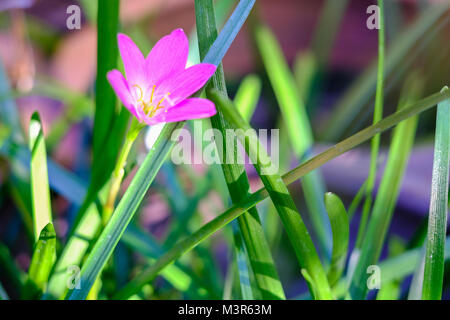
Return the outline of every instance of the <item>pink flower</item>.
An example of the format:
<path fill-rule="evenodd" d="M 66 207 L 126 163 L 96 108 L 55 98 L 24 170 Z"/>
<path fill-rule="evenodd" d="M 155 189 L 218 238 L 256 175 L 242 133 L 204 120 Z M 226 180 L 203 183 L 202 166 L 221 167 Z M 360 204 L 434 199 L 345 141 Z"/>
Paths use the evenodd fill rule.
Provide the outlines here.
<path fill-rule="evenodd" d="M 204 63 L 198 64 L 185 69 L 188 55 L 188 39 L 182 29 L 176 29 L 169 35 L 163 37 L 157 42 L 146 58 L 142 54 L 133 41 L 127 36 L 123 34 L 118 34 L 118 44 L 125 70 L 126 80 L 118 70 L 109 71 L 107 75 L 108 80 L 122 103 L 139 121 L 152 125 L 165 122 L 176 122 L 185 120 L 209 117 L 217 113 L 214 104 L 209 100 L 198 98 L 187 98 L 203 87 L 216 70 L 216 65 Z"/>

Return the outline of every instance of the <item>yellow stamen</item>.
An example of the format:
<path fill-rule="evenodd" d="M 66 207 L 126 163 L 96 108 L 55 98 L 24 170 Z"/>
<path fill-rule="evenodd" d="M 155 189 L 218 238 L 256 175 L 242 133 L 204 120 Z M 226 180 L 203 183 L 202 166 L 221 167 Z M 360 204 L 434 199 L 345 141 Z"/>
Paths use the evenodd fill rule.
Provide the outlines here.
<path fill-rule="evenodd" d="M 158 102 L 156 106 L 154 104 L 153 106 L 153 101 L 156 88 L 156 85 L 153 85 L 149 102 L 145 102 L 144 99 L 144 94 L 142 89 L 139 85 L 135 84 L 132 88 L 136 87 L 138 90 L 139 96 L 136 101 L 142 104 L 142 109 L 147 116 L 149 117 L 153 117 L 157 110 L 165 108 L 162 104 L 165 99 L 170 95 L 170 92 L 166 93 L 162 99 Z"/>
<path fill-rule="evenodd" d="M 153 98 L 156 85 L 153 85 L 153 86 L 150 99 L 150 103 L 154 102 L 153 101 Z"/>

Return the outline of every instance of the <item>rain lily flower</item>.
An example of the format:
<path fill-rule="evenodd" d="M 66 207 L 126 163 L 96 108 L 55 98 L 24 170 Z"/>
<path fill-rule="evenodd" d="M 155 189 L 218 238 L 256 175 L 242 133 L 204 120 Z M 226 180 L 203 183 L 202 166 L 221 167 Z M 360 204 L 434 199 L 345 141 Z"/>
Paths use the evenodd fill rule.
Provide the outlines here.
<path fill-rule="evenodd" d="M 126 79 L 118 70 L 113 70 L 107 73 L 108 80 L 124 106 L 137 118 L 139 122 L 151 125 L 168 122 L 175 122 L 192 119 L 203 118 L 212 116 L 217 112 L 214 105 L 210 100 L 199 98 L 188 98 L 202 87 L 216 71 L 216 65 L 202 63 L 186 68 L 189 47 L 187 37 L 182 29 L 176 29 L 169 35 L 163 37 L 155 45 L 146 58 L 131 39 L 123 34 L 118 34 L 118 44 L 125 70 Z"/>

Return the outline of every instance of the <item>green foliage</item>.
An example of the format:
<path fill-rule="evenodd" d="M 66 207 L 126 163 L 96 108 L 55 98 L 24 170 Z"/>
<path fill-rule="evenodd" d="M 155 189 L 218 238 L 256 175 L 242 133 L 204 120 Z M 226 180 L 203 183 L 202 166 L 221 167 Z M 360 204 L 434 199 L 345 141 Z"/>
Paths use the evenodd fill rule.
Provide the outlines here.
<path fill-rule="evenodd" d="M 368 225 L 360 251 L 357 247 L 354 252 L 359 259 L 351 281 L 350 292 L 353 299 L 364 299 L 368 289 L 366 285 L 367 270 L 368 266 L 377 264 L 394 211 L 401 185 L 403 176 L 406 169 L 413 144 L 416 132 L 418 117 L 413 117 L 397 125 L 393 132 L 388 158 L 384 172 L 375 201 Z M 400 101 L 397 114 L 403 111 L 410 109 L 411 103 L 420 93 L 421 84 L 417 79 L 410 86 L 405 88 L 406 92 Z"/>
<path fill-rule="evenodd" d="M 286 186 L 277 172 L 277 168 L 274 168 L 272 162 L 255 134 L 249 136 L 247 131 L 251 129 L 250 125 L 242 118 L 229 100 L 216 91 L 211 91 L 210 97 L 222 111 L 226 120 L 232 125 L 235 130 L 236 134 L 251 160 L 255 163 L 255 167 L 281 219 L 295 252 L 300 265 L 309 274 L 309 281 L 315 296 L 319 299 L 333 299 L 321 262 L 311 239 L 293 200 Z"/>
<path fill-rule="evenodd" d="M 41 121 L 38 113 L 34 113 L 31 118 L 29 129 L 29 146 L 31 154 L 31 165 L 30 163 L 31 181 L 33 218 L 33 222 L 35 241 L 39 239 L 41 232 L 47 224 L 52 222 L 51 203 L 47 167 L 47 157 L 43 131 Z"/>
<path fill-rule="evenodd" d="M 56 259 L 56 234 L 52 224 L 48 223 L 42 230 L 35 247 L 28 272 L 28 276 L 23 293 L 25 299 L 38 299 L 44 290 L 54 263 Z"/>
<path fill-rule="evenodd" d="M 327 274 L 328 280 L 331 286 L 334 286 L 338 281 L 344 271 L 348 248 L 350 228 L 349 223 L 349 218 L 346 210 L 340 198 L 336 195 L 332 193 L 325 193 L 325 203 L 330 221 L 332 230 L 333 240 L 333 246 L 331 262 Z"/>
<path fill-rule="evenodd" d="M 239 217 L 238 222 L 240 233 L 248 254 L 248 258 L 259 290 L 256 294 L 264 299 L 284 299 L 285 295 L 281 284 L 278 278 L 278 274 L 261 224 L 259 214 L 255 207 Z M 224 148 L 223 153 L 219 149 L 219 158 L 224 160 L 221 165 L 231 198 L 232 202 L 237 203 L 242 199 L 249 194 L 250 188 L 249 182 L 243 165 L 237 164 L 228 164 L 228 159 L 232 159 L 237 152 L 237 145 L 232 148 Z M 217 36 L 217 32 L 215 24 L 214 9 L 212 0 L 196 0 L 196 18 L 200 55 L 204 61 L 209 61 L 210 52 L 209 48 Z M 223 146 L 227 146 L 231 145 L 227 139 L 226 129 L 231 128 L 219 109 L 217 114 L 211 118 L 211 123 L 212 127 L 220 131 L 222 138 L 215 142 Z M 222 65 L 219 65 L 217 70 L 210 83 L 207 88 L 214 88 L 221 91 L 225 96 L 227 93 Z M 255 1 L 242 1 L 235 10 L 240 16 L 245 17 L 247 16 L 254 2 Z M 227 28 L 227 23 L 221 33 L 226 35 L 231 32 L 231 28 Z M 239 244 L 240 238 L 234 240 Z M 233 21 L 233 15 L 232 15 L 229 21 Z M 210 94 L 207 91 L 207 97 L 210 98 Z M 227 41 L 228 36 L 225 37 Z"/>
<path fill-rule="evenodd" d="M 422 298 L 427 299 L 440 300 L 442 293 L 444 270 L 444 262 L 445 240 L 447 225 L 448 201 L 449 180 L 450 144 L 450 100 L 445 100 L 439 104 L 437 109 L 436 128 L 434 156 L 432 184 L 426 248 L 424 274 L 423 281 Z M 449 91 L 447 86 L 443 91 Z"/>

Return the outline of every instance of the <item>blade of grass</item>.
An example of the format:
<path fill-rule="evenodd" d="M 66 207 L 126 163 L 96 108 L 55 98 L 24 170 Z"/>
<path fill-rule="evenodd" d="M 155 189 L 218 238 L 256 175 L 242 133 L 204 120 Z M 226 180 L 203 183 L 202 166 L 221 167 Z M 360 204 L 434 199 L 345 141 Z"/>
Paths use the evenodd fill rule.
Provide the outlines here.
<path fill-rule="evenodd" d="M 242 116 L 249 122 L 254 113 L 260 96 L 262 84 L 260 79 L 255 75 L 247 75 L 241 83 L 235 96 L 234 100 L 237 107 Z M 242 237 L 236 224 L 233 221 L 233 230 L 235 245 L 238 275 L 239 275 L 239 282 L 241 289 L 242 298 L 245 300 L 254 300 L 253 292 L 255 288 L 252 289 L 252 283 L 250 279 L 251 276 L 247 267 L 249 264 Z M 234 270 L 232 266 L 232 270 Z"/>
<path fill-rule="evenodd" d="M 323 140 L 329 141 L 333 141 L 340 138 L 353 120 L 357 117 L 358 113 L 370 100 L 375 91 L 377 78 L 377 63 L 375 62 L 360 76 L 341 98 L 335 107 L 329 121 L 325 123 L 324 127 L 325 131 L 322 135 Z M 449 9 L 450 3 L 444 1 L 442 3 L 429 6 L 423 13 L 420 18 L 397 37 L 391 41 L 392 45 L 386 54 L 384 73 L 386 79 L 392 78 L 393 74 L 398 71 L 398 66 L 410 53 L 416 43 L 423 40 L 425 34 L 429 34 L 430 30 L 438 19 Z"/>
<path fill-rule="evenodd" d="M 285 295 L 277 273 L 273 259 L 256 208 L 252 208 L 249 212 L 239 217 L 238 222 L 241 235 L 246 248 L 252 270 L 254 274 L 261 299 L 284 299 Z M 228 159 L 233 159 L 237 152 L 237 146 L 229 143 L 226 131 L 230 126 L 218 109 L 217 114 L 211 118 L 211 126 L 221 132 L 221 137 L 216 137 L 215 142 L 227 148 L 218 147 L 222 164 L 222 168 L 232 202 L 236 203 L 249 194 L 250 188 L 249 182 L 243 165 L 234 163 L 229 164 Z M 204 61 L 209 61 L 210 52 L 215 53 L 209 48 L 216 39 L 217 33 L 214 12 L 213 0 L 195 0 L 197 32 L 198 36 L 200 57 L 204 57 Z M 240 1 L 234 12 L 240 13 L 234 19 L 233 14 L 225 25 L 221 33 L 228 33 L 236 35 L 239 29 L 233 28 L 233 31 L 228 27 L 233 20 L 246 19 L 255 1 Z M 227 93 L 222 66 L 220 65 L 207 88 L 214 88 L 221 91 L 225 96 Z M 239 245 L 241 239 L 235 239 L 235 244 Z M 239 256 L 243 248 L 237 248 Z M 221 50 L 216 55 L 223 57 Z M 210 98 L 208 91 L 206 97 Z M 226 37 L 226 42 L 230 38 Z"/>
<path fill-rule="evenodd" d="M 366 182 L 367 184 L 366 180 L 361 186 L 360 188 L 353 199 L 348 209 L 348 213 L 349 221 L 352 221 L 352 219 L 362 200 L 366 189 Z"/>
<path fill-rule="evenodd" d="M 430 206 L 429 214 L 424 273 L 422 293 L 422 299 L 427 300 L 440 300 L 442 295 L 444 268 L 445 234 L 446 236 L 448 205 L 449 173 L 450 151 L 450 99 L 438 104 L 437 112 L 435 142 L 432 183 Z M 450 91 L 447 86 L 442 90 Z"/>
<path fill-rule="evenodd" d="M 118 54 L 117 40 L 119 8 L 119 0 L 98 0 L 97 47 L 97 69 L 96 92 L 96 107 L 94 119 L 93 146 L 94 159 L 99 152 L 103 152 L 104 145 L 103 144 L 106 139 L 114 121 L 116 113 L 116 97 L 112 89 L 107 80 L 106 75 L 108 71 L 117 68 Z"/>
<path fill-rule="evenodd" d="M 293 72 L 296 83 L 299 93 L 300 98 L 305 102 L 305 105 L 308 105 L 309 100 L 312 94 L 315 78 L 317 76 L 318 68 L 318 63 L 316 58 L 310 50 L 305 51 L 301 52 L 296 56 L 293 67 Z"/>
<path fill-rule="evenodd" d="M 270 81 L 273 88 L 289 133 L 291 144 L 295 154 L 298 159 L 302 159 L 309 156 L 308 151 L 312 146 L 314 141 L 312 131 L 306 111 L 301 98 L 296 87 L 295 79 L 290 71 L 281 49 L 275 37 L 268 27 L 256 23 L 253 27 L 253 31 L 255 39 Z M 322 179 L 319 172 L 314 172 L 304 177 L 301 182 L 305 195 L 306 204 L 307 204 L 311 221 L 319 242 L 319 247 L 324 255 L 328 256 L 331 251 L 331 231 L 323 200 L 320 195 L 325 193 Z"/>
<path fill-rule="evenodd" d="M 336 195 L 330 192 L 325 194 L 325 206 L 326 206 L 330 221 L 332 230 L 333 240 L 332 256 L 330 266 L 327 273 L 327 277 L 331 287 L 335 286 L 340 278 L 344 270 L 347 255 L 349 239 L 349 218 L 341 199 Z"/>
<path fill-rule="evenodd" d="M 73 299 L 82 299 L 86 297 L 92 285 L 108 259 L 111 255 L 116 245 L 137 209 L 145 194 L 175 141 L 178 134 L 173 134 L 185 124 L 183 123 L 172 123 L 165 126 L 154 145 L 136 174 L 113 214 L 113 217 L 102 232 L 81 271 L 80 280 L 84 285 L 79 289 L 75 288 L 67 294 L 66 298 Z M 230 46 L 229 35 L 222 32 L 214 43 L 210 49 L 219 54 L 224 50 L 217 47 Z M 238 6 L 241 11 L 236 15 L 232 26 L 228 28 L 234 32 L 236 28 L 239 30 L 245 20 L 240 18 L 239 15 L 245 15 L 246 11 Z M 214 61 L 214 55 L 210 56 Z M 229 48 L 225 47 L 225 52 Z"/>
<path fill-rule="evenodd" d="M 144 196 L 155 176 L 169 152 L 174 143 L 171 140 L 172 135 L 177 129 L 181 129 L 185 122 L 180 123 L 170 124 L 165 126 L 153 148 L 149 153 L 130 184 L 108 223 L 104 228 L 82 268 L 80 276 L 80 288 L 74 288 L 69 291 L 66 297 L 71 300 L 85 299 L 98 275 L 101 271 L 109 258 L 123 233 L 140 204 Z"/>
<path fill-rule="evenodd" d="M 65 294 L 68 289 L 68 285 L 69 281 L 73 276 L 72 270 L 79 268 L 88 249 L 96 238 L 99 229 L 101 225 L 101 218 L 99 213 L 95 204 L 93 204 L 88 209 L 81 219 L 79 225 L 75 230 L 72 236 L 70 236 L 64 248 L 64 249 L 56 263 L 50 278 L 47 289 L 42 299 L 63 299 Z"/>
<path fill-rule="evenodd" d="M 122 238 L 121 241 L 133 250 L 139 253 L 148 259 L 149 263 L 154 263 L 155 259 L 159 258 L 164 252 L 163 248 L 156 242 L 151 235 L 140 229 L 132 223 L 127 229 Z M 166 280 L 179 290 L 185 292 L 192 297 L 202 297 L 206 291 L 210 292 L 198 278 L 193 275 L 193 271 L 182 265 L 176 263 L 170 266 L 162 275 Z"/>
<path fill-rule="evenodd" d="M 371 265 L 377 264 L 385 239 L 395 207 L 400 189 L 404 172 L 405 172 L 411 150 L 414 140 L 418 119 L 417 117 L 413 117 L 397 125 L 393 133 L 388 158 L 385 169 L 375 201 L 373 209 L 365 235 L 362 244 L 360 251 L 357 247 L 352 254 L 359 258 L 352 276 L 350 287 L 350 294 L 353 299 L 363 299 L 367 293 L 366 278 L 368 277 L 367 268 Z M 419 78 L 413 76 L 411 84 L 407 83 L 399 103 L 399 110 L 397 114 L 409 109 L 408 106 L 421 93 L 422 83 Z"/>
<path fill-rule="evenodd" d="M 93 157 L 92 170 L 89 188 L 84 201 L 68 234 L 71 235 L 85 212 L 96 199 L 100 191 L 105 188 L 106 184 L 111 177 L 120 150 L 125 137 L 125 132 L 129 123 L 130 113 L 124 108 L 120 107 L 111 86 L 107 80 L 106 76 L 107 72 L 113 69 L 117 69 L 118 55 L 117 57 L 118 50 L 117 39 L 119 8 L 119 0 L 107 1 L 109 0 L 99 0 L 98 5 L 97 32 L 98 36 L 97 44 L 99 49 L 97 53 L 97 73 L 94 122 L 93 143 Z"/>
<path fill-rule="evenodd" d="M 268 197 L 268 193 L 265 188 L 261 188 L 228 209 L 223 213 L 212 220 L 188 237 L 178 242 L 179 243 L 168 251 L 151 266 L 140 273 L 134 278 L 123 288 L 117 292 L 114 298 L 119 299 L 125 299 L 136 293 L 141 288 L 157 276 L 160 271 L 213 234 L 241 215 L 256 204 Z M 450 92 L 444 92 L 442 93 L 436 93 L 413 104 L 406 108 L 357 133 L 300 165 L 282 176 L 284 183 L 288 185 L 296 181 L 315 169 L 366 141 L 375 135 L 385 131 L 405 120 L 429 109 L 444 100 L 450 98 Z"/>
<path fill-rule="evenodd" d="M 255 75 L 247 75 L 241 83 L 235 96 L 234 100 L 237 107 L 242 116 L 249 122 L 252 117 L 257 105 L 261 91 L 262 84 L 260 79 Z M 241 292 L 243 300 L 254 300 L 253 290 L 254 291 L 258 290 L 251 287 L 253 287 L 250 274 L 248 268 L 249 262 L 247 253 L 246 253 L 242 237 L 236 224 L 233 221 L 232 225 L 235 243 L 236 259 L 237 261 L 236 266 L 239 277 L 239 284 L 241 288 Z M 229 267 L 234 270 L 233 266 Z"/>
<path fill-rule="evenodd" d="M 381 120 L 383 116 L 384 94 L 384 73 L 385 39 L 384 6 L 384 0 L 378 0 L 379 14 L 378 45 L 377 83 L 376 88 L 375 104 L 373 116 L 373 122 L 374 124 Z M 358 230 L 355 248 L 360 249 L 363 237 L 365 233 L 368 219 L 372 204 L 372 195 L 375 184 L 378 160 L 378 156 L 380 145 L 380 135 L 375 135 L 371 141 L 371 153 L 369 173 L 366 181 L 365 203 L 364 201 L 363 210 Z"/>
<path fill-rule="evenodd" d="M 312 241 L 293 200 L 286 186 L 279 175 L 271 171 L 278 172 L 277 168 L 273 168 L 272 162 L 256 135 L 248 123 L 241 117 L 231 101 L 222 95 L 218 91 L 210 90 L 210 96 L 217 107 L 219 107 L 223 113 L 226 120 L 231 124 L 255 167 L 280 217 L 298 259 L 300 266 L 306 270 L 311 279 L 311 284 L 318 299 L 333 299 L 326 275 L 316 250 Z M 254 135 L 247 135 L 250 131 Z"/>
<path fill-rule="evenodd" d="M 238 89 L 234 98 L 234 102 L 238 109 L 241 115 L 246 121 L 250 121 L 255 110 L 261 93 L 261 89 L 262 85 L 260 78 L 256 75 L 247 75 L 243 80 L 240 85 Z"/>
<path fill-rule="evenodd" d="M 28 277 L 23 294 L 24 294 L 23 299 L 38 299 L 44 290 L 48 280 L 51 270 L 56 259 L 56 234 L 52 223 L 48 223 L 42 230 L 40 234 L 39 239 L 36 244 L 31 261 L 28 273 Z"/>
<path fill-rule="evenodd" d="M 119 19 L 119 0 L 99 0 L 97 11 L 97 71 L 95 105 L 93 141 L 93 160 L 90 184 L 84 200 L 69 231 L 69 243 L 78 251 L 69 253 L 66 250 L 57 263 L 58 272 L 50 280 L 49 291 L 45 298 L 60 298 L 67 289 L 66 279 L 67 275 L 67 268 L 73 266 L 79 266 L 89 245 L 89 243 L 77 237 L 76 232 L 85 236 L 89 239 L 93 239 L 96 235 L 98 225 L 78 225 L 82 222 L 96 221 L 97 215 L 94 202 L 98 201 L 97 196 L 105 185 L 112 173 L 130 115 L 125 108 L 117 109 L 117 99 L 106 77 L 107 72 L 117 67 L 118 56 L 117 35 Z"/>
<path fill-rule="evenodd" d="M 42 126 L 38 113 L 36 112 L 32 115 L 29 127 L 29 146 L 31 154 L 30 172 L 31 176 L 31 186 L 33 217 L 33 222 L 35 241 L 38 241 L 40 233 L 47 224 L 52 222 L 51 205 L 49 185 L 48 178 L 46 149 Z"/>

